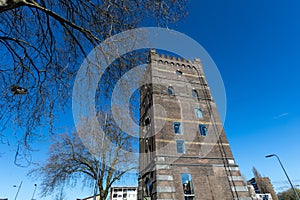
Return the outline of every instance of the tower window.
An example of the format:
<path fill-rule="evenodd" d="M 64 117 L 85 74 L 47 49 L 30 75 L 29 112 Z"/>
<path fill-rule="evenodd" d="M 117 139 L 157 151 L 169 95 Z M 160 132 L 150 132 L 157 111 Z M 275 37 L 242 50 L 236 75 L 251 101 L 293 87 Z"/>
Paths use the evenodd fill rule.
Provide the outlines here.
<path fill-rule="evenodd" d="M 206 125 L 200 124 L 199 123 L 199 127 L 200 135 L 203 136 L 207 136 L 208 133 Z"/>
<path fill-rule="evenodd" d="M 177 153 L 184 154 L 186 153 L 185 146 L 185 141 L 183 140 L 176 140 Z"/>
<path fill-rule="evenodd" d="M 198 98 L 198 94 L 196 90 L 194 88 L 192 91 L 192 95 L 194 98 Z"/>
<path fill-rule="evenodd" d="M 184 195 L 184 199 L 193 200 L 195 199 L 193 183 L 192 182 L 192 178 L 190 174 L 188 173 L 182 173 L 181 175 L 183 190 Z"/>
<path fill-rule="evenodd" d="M 176 75 L 180 77 L 182 76 L 183 72 L 179 70 L 176 70 Z"/>
<path fill-rule="evenodd" d="M 148 177 L 145 182 L 146 190 L 146 196 L 150 197 L 151 195 L 151 188 L 152 190 L 150 180 Z"/>
<path fill-rule="evenodd" d="M 170 95 L 174 95 L 174 90 L 172 86 L 169 86 L 168 89 L 168 94 Z"/>
<path fill-rule="evenodd" d="M 174 122 L 173 127 L 174 125 L 174 133 L 177 134 L 182 134 L 183 133 L 182 130 L 182 126 L 180 122 Z"/>
<path fill-rule="evenodd" d="M 196 118 L 203 118 L 203 113 L 201 108 L 195 108 L 194 111 L 195 109 L 195 114 Z"/>
<path fill-rule="evenodd" d="M 147 126 L 150 125 L 151 120 L 148 116 L 145 121 L 145 125 Z"/>

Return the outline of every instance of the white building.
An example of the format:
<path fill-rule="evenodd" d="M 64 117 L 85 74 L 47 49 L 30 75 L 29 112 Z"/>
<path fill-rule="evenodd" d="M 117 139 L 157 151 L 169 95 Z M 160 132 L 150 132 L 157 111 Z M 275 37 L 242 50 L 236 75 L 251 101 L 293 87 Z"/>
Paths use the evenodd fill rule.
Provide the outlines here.
<path fill-rule="evenodd" d="M 111 190 L 110 196 L 110 200 L 137 200 L 137 187 L 112 187 Z"/>
<path fill-rule="evenodd" d="M 273 200 L 273 199 L 270 193 L 267 193 L 263 194 L 256 194 L 256 200 Z"/>
<path fill-rule="evenodd" d="M 254 189 L 253 185 L 249 185 L 247 186 L 250 193 L 252 199 L 255 200 L 273 200 L 273 199 L 270 193 L 260 194 L 262 193 L 255 193 L 255 189 Z"/>

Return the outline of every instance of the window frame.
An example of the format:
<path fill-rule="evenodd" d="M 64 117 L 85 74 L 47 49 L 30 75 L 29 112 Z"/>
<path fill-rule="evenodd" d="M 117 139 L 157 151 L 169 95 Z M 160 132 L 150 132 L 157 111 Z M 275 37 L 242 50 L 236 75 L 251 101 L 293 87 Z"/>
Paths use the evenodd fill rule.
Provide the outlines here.
<path fill-rule="evenodd" d="M 171 95 L 175 95 L 175 92 L 173 87 L 172 86 L 168 86 L 168 94 Z"/>
<path fill-rule="evenodd" d="M 193 98 L 199 98 L 199 95 L 196 89 L 192 89 L 192 94 Z"/>
<path fill-rule="evenodd" d="M 199 124 L 198 128 L 199 127 L 200 136 L 206 137 L 208 134 L 208 132 L 207 125 L 203 124 Z"/>
<path fill-rule="evenodd" d="M 195 189 L 194 189 L 192 177 L 190 173 L 181 173 L 180 176 L 181 174 L 181 179 L 182 187 L 183 191 L 184 199 L 195 199 Z M 187 194 L 188 187 L 190 191 Z M 187 176 L 188 178 L 186 179 L 185 177 Z M 186 187 L 186 191 L 185 189 Z"/>
<path fill-rule="evenodd" d="M 203 110 L 200 108 L 194 108 L 195 115 L 197 119 L 203 119 L 204 117 Z M 201 117 L 198 116 L 198 112 L 202 113 L 201 114 Z"/>
<path fill-rule="evenodd" d="M 178 69 L 176 70 L 176 74 L 178 77 L 182 77 L 183 73 L 180 69 Z"/>
<path fill-rule="evenodd" d="M 174 134 L 183 134 L 183 132 L 182 123 L 180 122 L 173 122 L 173 126 Z M 177 129 L 175 129 L 176 124 L 177 125 L 179 125 L 179 128 Z M 179 131 L 176 131 L 177 130 Z"/>
<path fill-rule="evenodd" d="M 185 140 L 176 140 L 176 152 L 179 154 L 186 154 Z M 181 149 L 182 149 L 182 152 L 177 151 L 179 150 L 179 146 L 180 148 Z M 180 147 L 179 144 L 180 145 L 182 146 Z"/>

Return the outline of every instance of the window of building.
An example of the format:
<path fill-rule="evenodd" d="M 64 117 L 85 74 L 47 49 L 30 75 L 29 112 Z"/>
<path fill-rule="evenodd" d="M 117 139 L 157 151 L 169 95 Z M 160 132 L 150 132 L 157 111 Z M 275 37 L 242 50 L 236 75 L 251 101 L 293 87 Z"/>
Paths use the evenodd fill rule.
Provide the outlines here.
<path fill-rule="evenodd" d="M 186 153 L 185 147 L 185 143 L 184 140 L 176 140 L 176 143 L 177 153 L 184 154 Z"/>
<path fill-rule="evenodd" d="M 185 200 L 194 200 L 195 198 L 194 189 L 192 181 L 192 178 L 190 174 L 188 173 L 182 173 L 181 176 L 183 189 L 184 197 Z"/>
<path fill-rule="evenodd" d="M 194 98 L 198 98 L 198 93 L 194 88 L 192 91 L 192 95 Z"/>
<path fill-rule="evenodd" d="M 195 108 L 194 111 L 195 109 L 195 114 L 196 118 L 203 118 L 203 113 L 201 108 Z"/>
<path fill-rule="evenodd" d="M 151 196 L 151 185 L 150 180 L 151 179 L 147 178 L 145 183 L 146 189 L 146 196 L 149 196 L 147 197 Z"/>
<path fill-rule="evenodd" d="M 150 117 L 147 117 L 145 121 L 145 125 L 148 126 L 149 125 L 151 121 Z"/>
<path fill-rule="evenodd" d="M 183 72 L 179 70 L 176 70 L 176 75 L 180 77 L 182 76 Z"/>
<path fill-rule="evenodd" d="M 168 89 L 168 94 L 170 95 L 174 95 L 174 90 L 172 86 L 169 86 Z"/>
<path fill-rule="evenodd" d="M 182 126 L 180 122 L 174 122 L 173 127 L 174 125 L 174 133 L 177 134 L 182 134 L 183 133 L 182 130 Z"/>
<path fill-rule="evenodd" d="M 199 124 L 199 129 L 201 137 L 202 136 L 207 136 L 208 132 L 206 125 L 202 124 Z"/>

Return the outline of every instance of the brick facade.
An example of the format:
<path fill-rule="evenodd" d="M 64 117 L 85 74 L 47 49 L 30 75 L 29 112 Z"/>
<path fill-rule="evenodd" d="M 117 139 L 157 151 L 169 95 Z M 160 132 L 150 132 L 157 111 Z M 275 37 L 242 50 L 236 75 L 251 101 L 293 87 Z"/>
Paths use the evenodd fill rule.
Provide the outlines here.
<path fill-rule="evenodd" d="M 149 62 L 146 68 L 144 80 L 140 95 L 141 104 L 140 109 L 140 173 L 138 193 L 139 199 L 187 199 L 216 200 L 251 199 L 247 188 L 232 155 L 217 109 L 206 80 L 200 60 L 188 61 L 175 58 L 166 57 L 158 54 L 155 50 L 151 50 L 149 57 Z"/>

